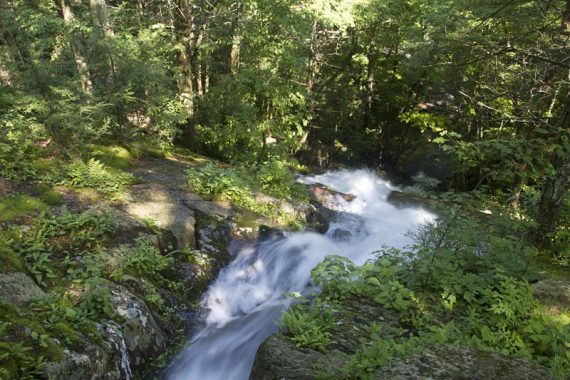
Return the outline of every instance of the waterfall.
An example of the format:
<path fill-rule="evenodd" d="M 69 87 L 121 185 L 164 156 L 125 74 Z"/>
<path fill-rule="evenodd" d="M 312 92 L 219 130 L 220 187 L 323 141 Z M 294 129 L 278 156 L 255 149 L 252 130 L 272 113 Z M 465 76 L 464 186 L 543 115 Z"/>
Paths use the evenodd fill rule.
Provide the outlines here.
<path fill-rule="evenodd" d="M 207 380 L 248 379 L 256 352 L 260 344 L 277 329 L 277 320 L 290 303 L 284 294 L 291 291 L 304 292 L 309 287 L 311 270 L 328 255 L 341 255 L 349 258 L 357 264 L 363 264 L 372 253 L 384 245 L 401 248 L 411 242 L 405 233 L 421 224 L 434 219 L 434 215 L 420 208 L 397 209 L 386 201 L 389 193 L 396 189 L 391 184 L 367 170 L 342 170 L 304 178 L 300 181 L 309 184 L 320 183 L 337 191 L 354 195 L 354 199 L 350 201 L 339 195 L 334 201 L 334 208 L 340 212 L 337 220 L 331 222 L 328 231 L 323 235 L 309 232 L 288 234 L 284 237 L 262 242 L 241 251 L 230 265 L 225 268 L 203 296 L 202 305 L 207 311 L 204 328 L 192 337 L 190 344 L 173 362 L 167 370 L 167 379 L 172 380 Z"/>

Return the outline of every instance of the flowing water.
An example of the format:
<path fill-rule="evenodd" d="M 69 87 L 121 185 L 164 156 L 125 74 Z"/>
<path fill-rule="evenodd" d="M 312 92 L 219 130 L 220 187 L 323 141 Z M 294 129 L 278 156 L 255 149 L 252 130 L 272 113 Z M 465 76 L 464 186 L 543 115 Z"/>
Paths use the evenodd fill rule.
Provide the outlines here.
<path fill-rule="evenodd" d="M 224 269 L 202 298 L 202 305 L 208 311 L 203 329 L 193 336 L 191 343 L 174 361 L 167 370 L 167 379 L 172 380 L 233 380 L 248 379 L 258 346 L 277 329 L 276 321 L 289 303 L 283 293 L 295 291 L 302 292 L 309 288 L 311 270 L 328 255 L 340 255 L 348 257 L 357 264 L 362 264 L 383 245 L 401 247 L 411 243 L 404 233 L 435 217 L 421 208 L 397 209 L 386 201 L 394 187 L 368 170 L 341 170 L 301 179 L 306 183 L 320 183 L 340 192 L 356 195 L 355 200 L 347 201 L 340 196 L 335 201 L 335 210 L 340 211 L 338 219 L 331 222 L 328 231 L 323 235 L 315 233 L 292 233 L 284 237 L 262 242 L 241 251 L 230 265 Z"/>

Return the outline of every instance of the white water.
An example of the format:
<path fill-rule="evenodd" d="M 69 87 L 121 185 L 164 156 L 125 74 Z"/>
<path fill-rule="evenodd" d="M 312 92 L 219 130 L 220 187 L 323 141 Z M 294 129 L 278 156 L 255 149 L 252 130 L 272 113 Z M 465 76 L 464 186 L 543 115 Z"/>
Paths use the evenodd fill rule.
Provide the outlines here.
<path fill-rule="evenodd" d="M 277 329 L 276 321 L 289 302 L 283 295 L 287 292 L 306 290 L 310 283 L 310 271 L 328 255 L 340 255 L 348 257 L 357 264 L 363 264 L 372 253 L 384 245 L 402 247 L 410 243 L 404 233 L 435 217 L 432 213 L 416 208 L 397 209 L 387 202 L 388 195 L 395 188 L 386 181 L 365 170 L 348 171 L 342 170 L 302 179 L 306 183 L 321 183 L 340 192 L 353 194 L 357 197 L 349 203 L 339 196 L 334 208 L 343 212 L 338 220 L 330 223 L 329 229 L 325 235 L 313 233 L 293 233 L 282 239 L 263 242 L 254 247 L 242 250 L 231 264 L 225 268 L 203 296 L 202 304 L 208 311 L 204 328 L 192 338 L 190 346 L 181 353 L 168 369 L 166 377 L 170 380 L 233 380 L 248 379 L 257 349 L 262 342 Z"/>

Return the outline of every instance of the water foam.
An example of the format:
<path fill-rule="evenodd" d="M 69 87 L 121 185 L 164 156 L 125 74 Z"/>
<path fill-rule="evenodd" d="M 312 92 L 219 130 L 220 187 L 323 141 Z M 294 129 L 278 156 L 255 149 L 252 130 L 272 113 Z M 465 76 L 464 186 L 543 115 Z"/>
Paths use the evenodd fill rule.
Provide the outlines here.
<path fill-rule="evenodd" d="M 257 349 L 262 342 L 277 329 L 276 321 L 289 304 L 283 293 L 295 291 L 302 292 L 310 285 L 310 271 L 328 255 L 341 255 L 349 258 L 358 264 L 364 263 L 374 251 L 384 245 L 402 247 L 411 242 L 405 233 L 421 224 L 434 219 L 434 215 L 421 208 L 397 209 L 387 202 L 388 195 L 396 187 L 367 170 L 341 170 L 300 179 L 303 183 L 312 184 L 319 183 L 340 192 L 357 196 L 350 202 L 339 196 L 335 199 L 334 209 L 341 211 L 338 219 L 332 222 L 326 234 L 306 233 L 293 233 L 282 239 L 263 242 L 241 251 L 230 265 L 224 269 L 202 298 L 202 306 L 208 310 L 204 328 L 193 337 L 189 346 L 176 358 L 167 371 L 167 377 L 171 380 L 207 380 L 248 379 Z"/>

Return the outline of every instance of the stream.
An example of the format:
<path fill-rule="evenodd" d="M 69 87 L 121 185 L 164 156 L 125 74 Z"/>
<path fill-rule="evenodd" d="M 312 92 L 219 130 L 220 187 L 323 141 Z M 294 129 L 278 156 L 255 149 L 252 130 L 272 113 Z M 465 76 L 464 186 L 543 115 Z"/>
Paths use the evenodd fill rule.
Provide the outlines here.
<path fill-rule="evenodd" d="M 386 201 L 389 193 L 396 188 L 370 171 L 363 170 L 342 170 L 301 178 L 302 182 L 309 184 L 320 183 L 339 192 L 355 195 L 355 200 L 348 201 L 339 196 L 335 198 L 334 207 L 339 212 L 337 220 L 331 221 L 327 232 L 323 234 L 308 232 L 294 233 L 261 242 L 238 253 L 232 263 L 222 270 L 217 278 L 202 297 L 202 305 L 207 312 L 202 329 L 191 338 L 190 344 L 168 367 L 166 377 L 170 380 L 234 380 L 248 379 L 258 346 L 276 330 L 279 318 L 291 301 L 283 295 L 288 292 L 305 292 L 309 289 L 311 270 L 328 255 L 341 255 L 349 258 L 358 265 L 363 264 L 374 252 L 384 245 L 402 248 L 411 242 L 405 233 L 421 224 L 434 219 L 434 215 L 422 208 L 411 208 L 397 209 Z"/>

